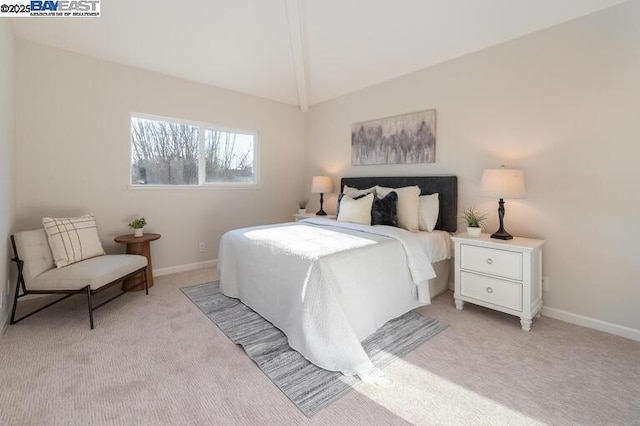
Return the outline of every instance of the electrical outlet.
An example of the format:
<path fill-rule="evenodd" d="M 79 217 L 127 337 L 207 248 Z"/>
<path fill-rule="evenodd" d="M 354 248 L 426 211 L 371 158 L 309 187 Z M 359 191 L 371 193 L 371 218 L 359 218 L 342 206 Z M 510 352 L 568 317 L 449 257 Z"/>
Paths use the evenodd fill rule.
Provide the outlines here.
<path fill-rule="evenodd" d="M 206 252 L 206 246 L 205 242 L 200 242 L 199 245 L 199 250 L 201 253 Z"/>
<path fill-rule="evenodd" d="M 550 279 L 548 276 L 544 276 L 542 279 L 542 287 L 543 291 L 549 291 L 550 287 Z"/>
<path fill-rule="evenodd" d="M 0 289 L 0 309 L 3 309 L 4 307 L 4 296 L 5 292 L 4 289 Z"/>

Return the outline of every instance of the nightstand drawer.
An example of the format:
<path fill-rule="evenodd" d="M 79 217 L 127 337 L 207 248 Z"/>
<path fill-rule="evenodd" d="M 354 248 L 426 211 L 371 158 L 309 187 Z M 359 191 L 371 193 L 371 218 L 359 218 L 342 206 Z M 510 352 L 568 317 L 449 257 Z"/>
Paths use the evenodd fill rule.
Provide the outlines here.
<path fill-rule="evenodd" d="M 510 282 L 462 271 L 460 274 L 461 284 L 460 291 L 463 296 L 470 297 L 477 300 L 489 303 L 518 311 L 522 311 L 522 284 Z"/>
<path fill-rule="evenodd" d="M 506 278 L 518 280 L 522 280 L 522 254 L 518 252 L 461 244 L 461 268 L 473 271 L 490 274 Z"/>

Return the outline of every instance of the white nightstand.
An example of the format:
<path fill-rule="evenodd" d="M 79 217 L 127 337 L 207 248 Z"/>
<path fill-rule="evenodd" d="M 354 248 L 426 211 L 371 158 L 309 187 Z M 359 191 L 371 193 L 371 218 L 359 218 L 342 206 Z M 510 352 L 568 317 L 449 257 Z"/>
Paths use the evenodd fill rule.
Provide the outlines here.
<path fill-rule="evenodd" d="M 294 214 L 294 218 L 296 222 L 297 222 L 303 219 L 310 218 L 320 218 L 335 219 L 338 217 L 335 215 L 329 215 L 329 214 L 325 216 L 318 216 L 314 213 L 307 213 L 303 214 Z"/>
<path fill-rule="evenodd" d="M 457 309 L 462 310 L 465 301 L 520 317 L 522 330 L 529 331 L 534 317 L 539 317 L 542 309 L 542 250 L 543 240 L 515 237 L 511 240 L 500 240 L 490 238 L 489 234 L 483 234 L 477 238 L 470 237 L 465 234 L 459 234 L 451 238 L 455 241 L 455 291 L 454 296 Z"/>

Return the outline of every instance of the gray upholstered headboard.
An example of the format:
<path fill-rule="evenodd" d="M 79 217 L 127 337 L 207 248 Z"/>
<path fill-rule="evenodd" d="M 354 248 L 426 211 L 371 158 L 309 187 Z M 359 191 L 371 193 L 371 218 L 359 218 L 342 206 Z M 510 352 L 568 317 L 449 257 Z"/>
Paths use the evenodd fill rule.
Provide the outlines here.
<path fill-rule="evenodd" d="M 408 177 L 343 177 L 341 180 L 341 193 L 345 185 L 359 189 L 366 189 L 376 185 L 397 188 L 416 185 L 421 188 L 421 195 L 426 195 L 435 193 L 439 193 L 439 199 L 440 207 L 438 220 L 435 229 L 451 232 L 456 232 L 458 220 L 457 213 L 457 176 L 410 176 Z"/>

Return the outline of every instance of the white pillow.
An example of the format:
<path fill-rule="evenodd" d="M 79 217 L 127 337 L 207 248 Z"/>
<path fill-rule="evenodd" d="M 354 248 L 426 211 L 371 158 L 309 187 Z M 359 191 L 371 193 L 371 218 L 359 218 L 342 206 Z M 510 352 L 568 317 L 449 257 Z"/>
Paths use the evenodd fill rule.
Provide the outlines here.
<path fill-rule="evenodd" d="M 369 194 L 356 200 L 347 195 L 343 196 L 340 202 L 340 210 L 337 219 L 337 221 L 358 223 L 367 225 L 371 225 L 371 211 L 374 198 L 374 194 Z"/>
<path fill-rule="evenodd" d="M 375 194 L 375 190 L 376 188 L 375 186 L 367 189 L 361 190 L 354 188 L 350 187 L 346 184 L 343 189 L 343 194 L 347 195 L 352 198 L 354 198 L 360 195 L 364 195 L 372 193 Z"/>
<path fill-rule="evenodd" d="M 415 232 L 419 232 L 419 222 L 418 217 L 420 189 L 418 186 L 411 186 L 400 188 L 389 188 L 376 186 L 376 192 L 379 196 L 383 197 L 392 191 L 396 192 L 398 196 L 397 209 L 399 227 L 403 228 L 410 231 Z"/>
<path fill-rule="evenodd" d="M 419 196 L 419 230 L 431 232 L 434 230 L 439 214 L 439 194 L 435 193 L 429 195 Z"/>
<path fill-rule="evenodd" d="M 42 220 L 43 226 L 47 234 L 49 245 L 51 249 L 55 264 L 59 268 L 90 258 L 106 254 L 98 237 L 97 228 L 94 216 L 89 214 L 80 217 L 70 218 L 56 218 L 44 217 Z"/>

